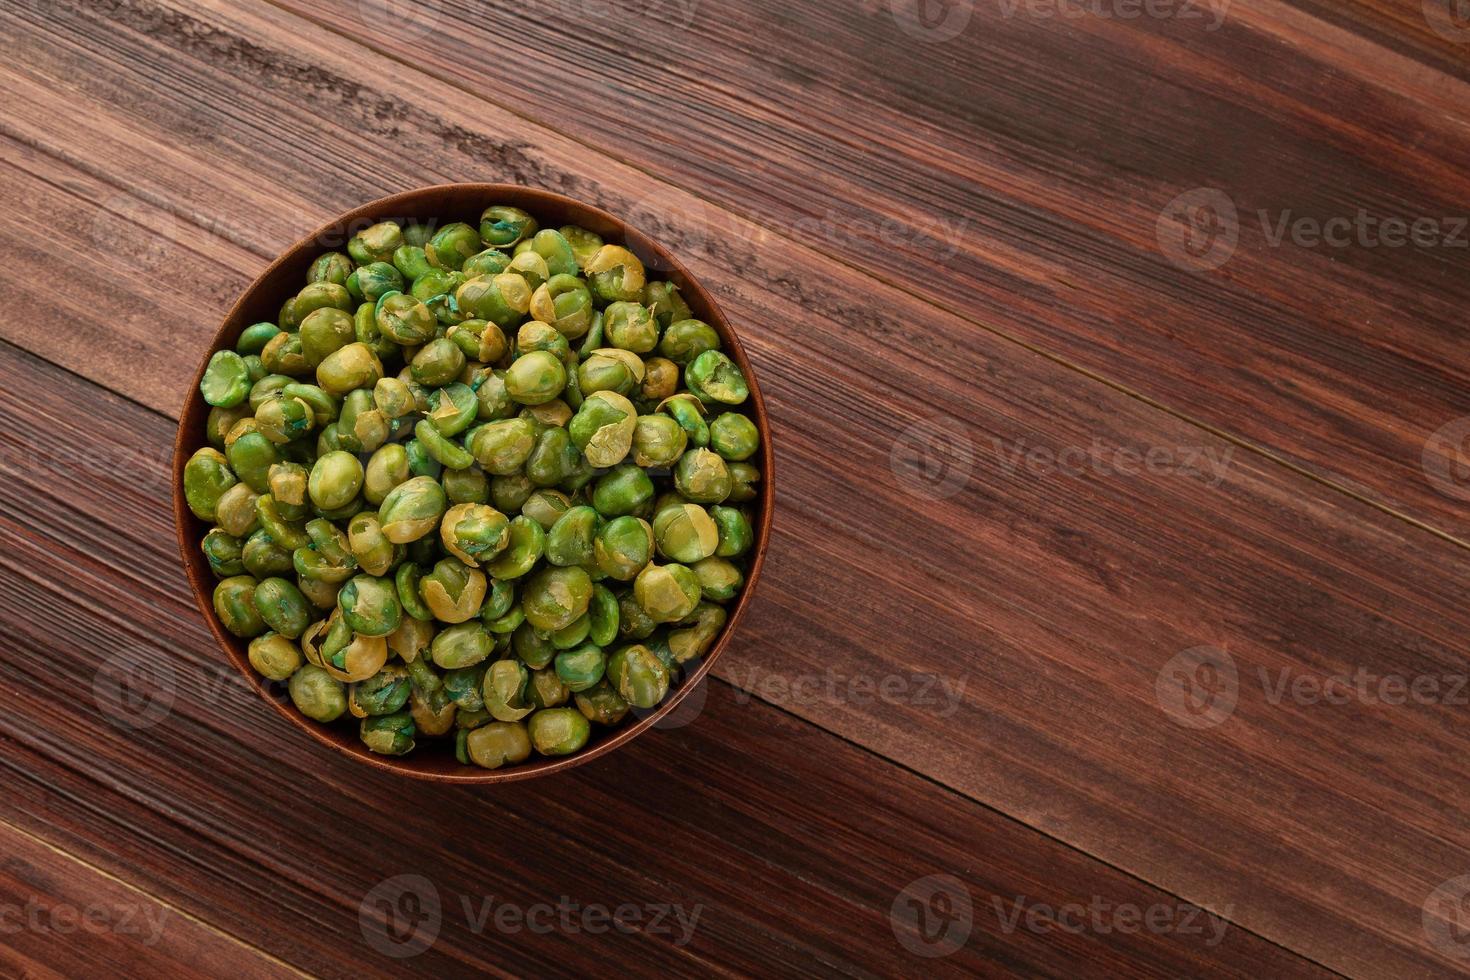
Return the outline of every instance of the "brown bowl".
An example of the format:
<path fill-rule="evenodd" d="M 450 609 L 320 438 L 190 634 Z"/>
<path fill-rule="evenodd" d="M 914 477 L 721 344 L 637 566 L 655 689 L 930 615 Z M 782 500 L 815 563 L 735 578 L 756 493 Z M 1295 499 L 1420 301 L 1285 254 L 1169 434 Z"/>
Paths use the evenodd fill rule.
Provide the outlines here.
<path fill-rule="evenodd" d="M 768 416 L 752 367 L 735 333 L 709 294 L 666 249 L 607 212 L 552 192 L 514 185 L 467 183 L 427 187 L 386 197 L 346 213 L 288 249 L 262 273 L 233 306 L 203 356 L 180 419 L 173 460 L 173 494 L 178 541 L 189 581 L 203 616 L 228 659 L 278 712 L 317 741 L 376 767 L 414 777 L 448 782 L 489 783 L 522 780 L 566 770 L 606 754 L 638 736 L 671 712 L 710 671 L 745 613 L 761 571 L 769 537 L 773 506 L 773 457 Z M 349 727 L 314 723 L 271 694 L 266 681 L 248 665 L 247 643 L 224 630 L 213 611 L 212 596 L 215 580 L 198 545 L 208 527 L 189 510 L 182 491 L 183 467 L 194 451 L 206 444 L 205 425 L 209 409 L 197 387 L 211 353 L 233 347 L 244 327 L 259 321 L 274 322 L 285 299 L 301 289 L 311 262 L 324 251 L 341 250 L 352 235 L 381 219 L 462 220 L 477 226 L 480 213 L 491 204 L 515 205 L 531 213 L 545 226 L 577 225 L 598 233 L 609 243 L 622 244 L 644 261 L 651 273 L 675 283 L 693 312 L 716 329 L 727 352 L 748 379 L 754 416 L 761 434 L 759 495 L 753 516 L 756 538 L 746 584 L 730 610 L 727 624 L 701 663 L 655 712 L 610 730 L 594 725 L 592 738 L 583 750 L 569 757 L 536 759 L 506 770 L 487 770 L 461 764 L 441 744 L 427 743 L 407 757 L 387 757 L 367 751 Z"/>

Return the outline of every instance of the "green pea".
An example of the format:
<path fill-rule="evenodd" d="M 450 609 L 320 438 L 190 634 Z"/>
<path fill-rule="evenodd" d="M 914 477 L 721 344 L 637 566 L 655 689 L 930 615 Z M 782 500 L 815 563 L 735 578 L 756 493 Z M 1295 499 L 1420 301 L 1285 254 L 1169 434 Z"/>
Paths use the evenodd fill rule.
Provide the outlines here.
<path fill-rule="evenodd" d="M 395 756 L 405 755 L 415 748 L 417 731 L 412 715 L 407 711 L 364 718 L 360 727 L 360 740 L 374 753 Z"/>
<path fill-rule="evenodd" d="M 395 343 L 407 346 L 423 344 L 435 336 L 437 320 L 430 308 L 413 294 L 396 292 L 386 294 L 378 299 L 375 311 L 375 319 L 381 334 Z"/>
<path fill-rule="evenodd" d="M 527 405 L 537 405 L 554 400 L 565 388 L 567 377 L 566 368 L 556 356 L 546 351 L 533 351 L 517 359 L 506 372 L 505 381 L 507 391 L 513 401 Z"/>
<path fill-rule="evenodd" d="M 510 521 L 508 544 L 499 556 L 485 565 L 486 571 L 496 579 L 515 579 L 527 574 L 544 553 L 546 533 L 539 523 L 523 515 L 518 515 Z"/>
<path fill-rule="evenodd" d="M 718 416 L 709 424 L 710 434 L 710 448 L 727 461 L 741 461 L 747 459 L 756 452 L 760 444 L 759 433 L 755 423 L 747 417 L 737 413 L 727 412 Z"/>
<path fill-rule="evenodd" d="M 703 598 L 717 602 L 726 602 L 735 597 L 744 583 L 744 578 L 738 567 L 724 557 L 712 556 L 695 562 L 690 566 L 699 582 Z"/>
<path fill-rule="evenodd" d="M 649 647 L 639 644 L 620 647 L 606 660 L 606 675 L 611 684 L 626 701 L 634 707 L 642 709 L 651 709 L 661 703 L 668 692 L 670 684 L 670 674 L 668 669 Z"/>
<path fill-rule="evenodd" d="M 549 531 L 572 506 L 570 499 L 566 494 L 558 490 L 543 488 L 533 491 L 523 503 L 521 509 L 521 514 L 535 521 L 545 530 Z"/>
<path fill-rule="evenodd" d="M 357 716 L 375 716 L 392 714 L 401 710 L 407 705 L 412 688 L 408 671 L 403 667 L 395 664 L 386 666 L 370 678 L 353 684 L 350 693 L 349 709 Z"/>
<path fill-rule="evenodd" d="M 590 725 L 586 717 L 578 711 L 570 708 L 561 707 L 543 709 L 534 713 L 526 724 L 533 745 L 539 753 L 549 756 L 560 756 L 575 753 L 585 746 L 590 736 Z"/>
<path fill-rule="evenodd" d="M 666 399 L 659 407 L 659 411 L 666 413 L 677 422 L 684 431 L 689 445 L 695 448 L 703 448 L 709 445 L 709 429 L 703 418 L 704 408 L 700 400 L 688 393 L 681 393 Z"/>
<path fill-rule="evenodd" d="M 400 273 L 403 280 L 411 283 L 432 270 L 433 266 L 429 262 L 424 248 L 414 244 L 405 244 L 394 251 L 392 258 L 392 263 L 396 270 Z"/>
<path fill-rule="evenodd" d="M 454 295 L 455 307 L 467 318 L 487 321 L 501 328 L 508 328 L 521 323 L 529 309 L 533 292 L 525 278 L 511 271 L 491 275 L 484 275 L 469 279 L 458 287 Z"/>
<path fill-rule="evenodd" d="M 254 637 L 266 632 L 267 626 L 254 604 L 256 579 L 248 574 L 225 578 L 216 585 L 213 595 L 213 605 L 217 616 L 226 630 L 235 635 L 244 638 Z"/>
<path fill-rule="evenodd" d="M 391 443 L 381 447 L 372 454 L 365 469 L 362 484 L 362 492 L 368 503 L 379 507 L 390 491 L 411 478 L 407 453 L 402 444 Z"/>
<path fill-rule="evenodd" d="M 498 248 L 505 248 L 513 246 L 518 242 L 534 235 L 538 227 L 536 220 L 524 210 L 508 206 L 498 205 L 487 208 L 482 214 L 479 226 L 479 236 L 486 244 Z"/>
<path fill-rule="evenodd" d="M 719 541 L 718 529 L 714 520 L 704 508 L 696 504 L 687 503 L 663 508 L 656 514 L 652 525 L 658 552 L 671 560 L 684 564 L 691 564 L 714 554 Z"/>
<path fill-rule="evenodd" d="M 449 338 L 439 337 L 428 342 L 415 355 L 410 365 L 413 379 L 424 386 L 437 387 L 448 384 L 458 377 L 464 368 L 466 361 L 464 352 Z"/>
<path fill-rule="evenodd" d="M 564 274 L 554 274 L 534 291 L 529 312 L 539 321 L 550 324 L 561 334 L 570 340 L 584 336 L 590 328 L 594 311 L 593 298 L 584 281 L 574 275 Z"/>
<path fill-rule="evenodd" d="M 347 250 L 352 259 L 360 265 L 366 265 L 373 262 L 386 261 L 391 257 L 395 250 L 404 244 L 403 230 L 396 222 L 384 221 L 373 225 L 365 229 L 348 241 Z"/>
<path fill-rule="evenodd" d="M 552 669 L 532 670 L 528 693 L 528 701 L 536 709 L 555 707 L 566 704 L 572 698 L 572 692 L 561 680 Z"/>
<path fill-rule="evenodd" d="M 549 636 L 538 631 L 528 622 L 523 622 L 512 634 L 512 648 L 516 655 L 530 668 L 539 669 L 546 667 L 553 661 L 557 651 Z"/>
<path fill-rule="evenodd" d="M 693 623 L 684 628 L 670 631 L 668 635 L 668 643 L 670 654 L 676 662 L 682 664 L 703 658 L 727 621 L 727 613 L 721 606 L 708 602 L 701 602 L 693 615 Z M 719 561 L 719 559 L 709 559 L 706 561 Z"/>
<path fill-rule="evenodd" d="M 688 438 L 685 432 L 672 417 L 662 414 L 640 415 L 636 421 L 632 443 L 633 461 L 637 466 L 645 468 L 660 468 L 672 466 L 683 454 L 688 443 Z"/>
<path fill-rule="evenodd" d="M 302 352 L 308 366 L 314 369 L 329 355 L 356 340 L 355 322 L 351 314 L 329 306 L 315 311 L 303 320 L 299 332 Z"/>
<path fill-rule="evenodd" d="M 547 427 L 540 432 L 525 465 L 525 473 L 534 485 L 545 488 L 557 485 L 569 478 L 577 469 L 581 456 L 567 429 L 558 427 Z"/>
<path fill-rule="evenodd" d="M 475 460 L 489 473 L 499 476 L 505 476 L 520 472 L 535 445 L 536 429 L 528 419 L 514 418 L 491 422 L 476 429 L 468 444 L 469 449 Z"/>
<path fill-rule="evenodd" d="M 365 573 L 380 576 L 386 574 L 398 557 L 398 550 L 386 534 L 378 515 L 370 512 L 356 514 L 351 520 L 348 529 L 349 544 L 352 556 Z"/>
<path fill-rule="evenodd" d="M 568 425 L 568 432 L 572 442 L 582 451 L 592 466 L 602 468 L 615 466 L 622 462 L 632 448 L 638 421 L 636 409 L 627 398 L 613 391 L 598 391 L 586 396 L 580 408 Z"/>
<path fill-rule="evenodd" d="M 391 262 L 373 262 L 354 271 L 345 284 L 357 300 L 375 303 L 389 292 L 402 291 L 405 286 L 404 276 Z"/>
<path fill-rule="evenodd" d="M 587 612 L 592 592 L 592 583 L 586 571 L 579 566 L 549 567 L 535 574 L 522 589 L 521 602 L 527 621 L 535 628 L 549 632 L 563 628 Z"/>
<path fill-rule="evenodd" d="M 364 388 L 371 389 L 378 380 L 383 377 L 383 366 L 377 355 L 366 344 L 356 342 L 346 345 L 326 356 L 316 369 L 317 385 L 331 395 L 342 396 L 355 389 Z"/>
<path fill-rule="evenodd" d="M 288 639 L 296 639 L 304 632 L 310 621 L 310 608 L 305 597 L 294 583 L 279 577 L 269 577 L 260 582 L 255 588 L 253 603 L 262 620 L 275 632 Z"/>
<path fill-rule="evenodd" d="M 291 551 L 279 545 L 263 527 L 249 536 L 242 547 L 241 560 L 246 572 L 258 579 L 272 576 L 289 574 L 293 569 L 293 559 Z"/>
<path fill-rule="evenodd" d="M 511 257 L 504 252 L 494 248 L 489 248 L 477 253 L 466 260 L 461 270 L 467 279 L 485 276 L 492 276 L 500 274 L 508 270 L 511 265 Z"/>
<path fill-rule="evenodd" d="M 318 722 L 329 723 L 338 719 L 347 711 L 347 700 L 343 684 L 335 679 L 322 668 L 312 664 L 305 664 L 290 677 L 288 691 L 294 705 L 302 714 Z"/>
<path fill-rule="evenodd" d="M 414 427 L 415 438 L 427 453 L 442 465 L 456 469 L 464 469 L 474 464 L 475 458 L 467 449 L 440 433 L 428 419 L 421 419 Z"/>
<path fill-rule="evenodd" d="M 488 503 L 490 494 L 489 480 L 485 473 L 477 467 L 445 470 L 440 478 L 450 504 L 476 503 L 481 504 Z"/>
<path fill-rule="evenodd" d="M 619 581 L 632 581 L 650 561 L 653 553 L 654 539 L 651 527 L 646 521 L 632 516 L 620 516 L 606 523 L 596 534 L 594 542 L 594 557 L 598 569 L 607 576 Z"/>
<path fill-rule="evenodd" d="M 242 574 L 246 570 L 241 559 L 243 544 L 240 539 L 220 528 L 213 528 L 206 534 L 201 543 L 201 549 L 204 554 L 212 572 L 218 579 Z"/>
<path fill-rule="evenodd" d="M 452 383 L 430 393 L 427 400 L 426 420 L 432 424 L 437 432 L 446 437 L 456 436 L 467 429 L 477 418 L 478 404 L 476 393 L 468 385 Z"/>
<path fill-rule="evenodd" d="M 401 606 L 409 616 L 419 620 L 428 621 L 434 618 L 433 613 L 422 600 L 420 588 L 422 576 L 422 570 L 416 562 L 404 561 L 397 570 L 394 579 L 395 589 Z"/>
<path fill-rule="evenodd" d="M 220 407 L 233 407 L 245 401 L 252 384 L 247 366 L 241 355 L 233 351 L 221 350 L 211 356 L 200 383 L 200 390 L 207 404 Z"/>
<path fill-rule="evenodd" d="M 491 503 L 498 509 L 508 514 L 519 511 L 535 489 L 523 472 L 494 476 L 491 480 Z"/>
<path fill-rule="evenodd" d="M 700 354 L 688 366 L 685 373 L 685 382 L 690 391 L 706 404 L 718 403 L 732 405 L 737 405 L 745 401 L 750 394 L 747 382 L 738 367 L 721 351 L 709 350 Z"/>
<path fill-rule="evenodd" d="M 476 566 L 495 557 L 509 545 L 510 520 L 499 511 L 485 504 L 462 504 L 449 508 L 440 524 L 441 540 L 446 550 L 470 566 Z"/>
<path fill-rule="evenodd" d="M 649 564 L 638 575 L 634 583 L 634 595 L 637 603 L 653 622 L 662 623 L 676 622 L 693 612 L 701 596 L 700 582 L 694 573 L 684 565 L 673 563 L 663 566 Z"/>
<path fill-rule="evenodd" d="M 247 327 L 242 332 L 236 343 L 236 352 L 242 355 L 260 355 L 269 341 L 274 337 L 284 332 L 276 324 L 268 322 L 260 322 Z"/>
<path fill-rule="evenodd" d="M 493 640 L 480 621 L 472 620 L 447 627 L 435 636 L 431 649 L 431 655 L 436 665 L 446 669 L 471 667 L 486 660 L 494 650 Z"/>
<path fill-rule="evenodd" d="M 612 591 L 600 583 L 594 584 L 588 612 L 589 629 L 588 638 L 599 647 L 611 646 L 618 634 L 619 620 L 619 607 L 617 599 Z"/>
<path fill-rule="evenodd" d="M 481 250 L 482 245 L 480 236 L 475 229 L 464 223 L 457 222 L 445 226 L 432 236 L 425 248 L 426 257 L 431 264 L 439 269 L 459 270 L 467 259 Z"/>
<path fill-rule="evenodd" d="M 586 505 L 569 508 L 548 531 L 545 551 L 547 560 L 551 565 L 592 567 L 595 563 L 595 536 L 603 520 L 594 508 Z"/>
<path fill-rule="evenodd" d="M 580 713 L 590 721 L 607 726 L 616 725 L 624 719 L 630 710 L 630 705 L 605 679 L 594 687 L 575 695 L 575 702 Z"/>
<path fill-rule="evenodd" d="M 635 302 L 614 302 L 604 310 L 604 329 L 607 342 L 610 346 L 640 353 L 652 352 L 659 341 L 659 327 L 652 313 L 647 307 Z"/>
<path fill-rule="evenodd" d="M 237 480 L 225 455 L 214 449 L 205 447 L 196 451 L 185 465 L 183 481 L 186 501 L 191 511 L 202 520 L 212 522 L 216 520 L 216 509 L 219 501 L 226 491 L 236 484 Z"/>
<path fill-rule="evenodd" d="M 452 669 L 445 672 L 442 683 L 446 695 L 459 707 L 467 711 L 483 711 L 485 706 L 482 693 L 484 676 L 488 668 L 488 664 L 478 663 L 470 666 Z"/>
<path fill-rule="evenodd" d="M 394 583 L 386 579 L 362 573 L 350 579 L 343 587 L 338 597 L 338 604 L 345 622 L 357 634 L 369 637 L 385 636 L 397 629 L 403 614 Z"/>
<path fill-rule="evenodd" d="M 417 476 L 395 487 L 388 493 L 379 509 L 379 517 L 385 536 L 394 543 L 406 543 L 423 537 L 435 530 L 447 508 L 447 498 L 438 480 L 425 476 Z"/>
<path fill-rule="evenodd" d="M 648 282 L 641 298 L 642 303 L 653 312 L 661 328 L 667 328 L 674 322 L 688 319 L 692 316 L 692 312 L 682 297 L 677 286 L 673 283 L 662 281 Z"/>
<path fill-rule="evenodd" d="M 675 466 L 674 475 L 675 485 L 679 492 L 690 501 L 703 504 L 717 504 L 723 502 L 729 495 L 732 483 L 726 463 L 718 454 L 706 449 L 697 448 L 686 451 Z"/>
<path fill-rule="evenodd" d="M 602 514 L 609 517 L 629 515 L 651 501 L 655 493 L 652 481 L 644 470 L 633 464 L 625 463 L 614 468 L 596 481 L 592 494 L 592 505 Z"/>
<path fill-rule="evenodd" d="M 256 498 L 256 512 L 261 528 L 261 532 L 281 548 L 288 552 L 309 545 L 310 539 L 301 520 L 289 520 L 281 513 L 275 500 L 269 493 Z"/>
<path fill-rule="evenodd" d="M 286 681 L 305 663 L 300 650 L 291 640 L 271 631 L 250 641 L 248 648 L 248 659 L 253 669 L 267 679 L 279 682 Z"/>
<path fill-rule="evenodd" d="M 610 390 L 626 396 L 632 395 L 645 378 L 647 368 L 637 354 L 617 348 L 602 347 L 583 355 L 577 370 L 579 391 L 585 397 L 599 390 Z"/>
<path fill-rule="evenodd" d="M 606 666 L 606 659 L 602 649 L 595 644 L 588 643 L 558 654 L 555 659 L 555 670 L 558 677 L 572 692 L 579 692 L 589 689 L 602 680 Z"/>
<path fill-rule="evenodd" d="M 750 525 L 744 513 L 738 509 L 726 506 L 715 506 L 710 512 L 718 530 L 719 542 L 714 554 L 722 558 L 732 558 L 741 556 L 748 551 L 752 544 L 754 536 Z"/>
<path fill-rule="evenodd" d="M 443 622 L 456 624 L 466 622 L 479 613 L 487 588 L 487 581 L 484 573 L 454 557 L 447 557 L 438 561 L 431 570 L 420 582 L 420 592 L 425 604 L 432 612 L 435 618 Z"/>
<path fill-rule="evenodd" d="M 362 487 L 364 479 L 364 469 L 357 457 L 347 452 L 335 451 L 320 456 L 311 470 L 308 489 L 312 501 L 317 507 L 327 510 L 335 510 L 345 506 L 356 497 Z"/>
<path fill-rule="evenodd" d="M 515 602 L 515 584 L 511 581 L 504 581 L 497 579 L 492 582 L 490 593 L 485 602 L 481 612 L 482 619 L 487 625 L 503 616 L 510 611 Z"/>
<path fill-rule="evenodd" d="M 530 736 L 525 725 L 518 722 L 506 722 L 494 721 L 474 729 L 460 732 L 457 737 L 456 754 L 460 762 L 495 770 L 509 763 L 520 763 L 529 758 L 532 748 Z"/>
<path fill-rule="evenodd" d="M 646 281 L 646 273 L 643 263 L 625 247 L 616 245 L 604 245 L 587 263 L 584 270 L 595 295 L 605 303 L 620 301 L 633 301 L 640 298 Z"/>
<path fill-rule="evenodd" d="M 527 668 L 517 660 L 501 660 L 490 665 L 483 682 L 482 693 L 487 711 L 497 720 L 507 722 L 519 721 L 534 710 L 525 700 L 529 679 Z"/>
<path fill-rule="evenodd" d="M 669 323 L 658 345 L 659 354 L 681 366 L 689 365 L 705 352 L 717 350 L 722 346 L 717 332 L 705 322 L 697 319 L 685 319 Z"/>

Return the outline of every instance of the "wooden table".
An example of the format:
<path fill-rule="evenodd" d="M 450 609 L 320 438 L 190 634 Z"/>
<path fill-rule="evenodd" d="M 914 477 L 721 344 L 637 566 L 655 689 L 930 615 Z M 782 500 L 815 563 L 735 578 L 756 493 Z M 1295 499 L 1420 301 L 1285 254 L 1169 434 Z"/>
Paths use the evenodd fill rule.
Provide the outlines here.
<path fill-rule="evenodd" d="M 0 973 L 166 972 L 254 976 L 695 974 L 1423 976 L 1470 967 L 1470 692 L 1465 685 L 1470 576 L 1470 361 L 1465 336 L 1470 295 L 1470 25 L 1451 0 L 807 0 L 420 0 L 0 0 L 3 290 L 0 324 L 0 689 Z M 167 448 L 192 370 L 227 305 L 278 251 L 335 213 L 397 189 L 455 180 L 533 183 L 605 206 L 680 252 L 743 333 L 771 407 L 780 474 L 775 535 L 754 610 L 685 720 L 566 776 L 487 791 L 400 782 L 329 754 L 290 730 L 230 671 L 186 594 L 168 513 Z"/>

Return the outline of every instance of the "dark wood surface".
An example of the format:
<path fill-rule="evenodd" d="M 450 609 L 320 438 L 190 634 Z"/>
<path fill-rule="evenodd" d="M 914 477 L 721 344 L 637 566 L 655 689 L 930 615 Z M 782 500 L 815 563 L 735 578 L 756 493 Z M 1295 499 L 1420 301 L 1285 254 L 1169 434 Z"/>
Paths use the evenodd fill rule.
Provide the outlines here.
<path fill-rule="evenodd" d="M 1417 4 L 1235 3 L 1217 32 L 1151 19 L 1008 17 L 977 1 L 969 29 L 945 44 L 917 44 L 882 5 L 698 4 L 688 30 L 667 22 L 687 5 L 566 6 L 425 4 L 438 20 L 387 23 L 375 2 L 4 2 L 0 176 L 7 261 L 0 353 L 0 464 L 13 491 L 0 510 L 5 717 L 0 828 L 35 875 L 7 866 L 5 889 L 74 903 L 89 890 L 178 912 L 167 948 L 109 934 L 81 953 L 190 967 L 186 955 L 225 956 L 261 973 L 583 973 L 634 966 L 683 973 L 1416 975 L 1459 971 L 1453 879 L 1470 872 L 1465 711 L 1467 504 L 1425 474 L 1425 438 L 1469 409 L 1463 335 L 1466 250 L 1272 247 L 1254 214 L 1454 216 L 1466 200 L 1466 52 L 1430 29 Z M 763 587 L 692 720 L 555 779 L 481 791 L 407 784 L 331 756 L 290 729 L 234 677 L 191 606 L 171 543 L 166 448 L 194 366 L 224 311 L 276 253 L 323 220 L 385 192 L 448 180 L 517 181 L 571 194 L 624 216 L 680 254 L 741 331 L 770 405 L 782 478 Z M 528 907 L 560 901 L 703 910 L 687 945 L 655 930 L 605 936 L 478 929 L 463 900 Z M 1163 255 L 1154 226 L 1171 197 L 1202 185 L 1225 189 L 1241 211 L 1240 247 L 1221 269 L 1186 272 Z M 443 900 L 438 941 L 411 959 L 385 958 L 371 940 L 380 881 L 422 874 Z M 947 874 L 973 900 L 969 941 L 944 958 L 914 957 L 906 886 Z M 1179 677 L 1207 677 L 1179 656 L 1204 645 L 1223 652 L 1239 676 L 1233 711 L 1212 728 L 1181 724 Z M 1072 904 L 1217 913 L 1224 938 L 1173 928 L 1048 927 L 1043 911 Z M 1438 682 L 1432 703 L 1313 699 L 1312 683 L 1358 675 Z M 119 726 L 119 676 L 172 702 L 155 725 Z M 33 929 L 5 945 L 24 971 L 76 969 Z"/>

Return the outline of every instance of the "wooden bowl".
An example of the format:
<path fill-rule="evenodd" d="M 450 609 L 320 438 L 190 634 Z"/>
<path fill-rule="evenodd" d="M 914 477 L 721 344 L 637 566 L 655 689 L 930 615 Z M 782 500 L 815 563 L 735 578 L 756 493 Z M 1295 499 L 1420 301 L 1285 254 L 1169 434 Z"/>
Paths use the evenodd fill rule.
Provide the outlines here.
<path fill-rule="evenodd" d="M 669 714 L 710 671 L 748 608 L 762 568 L 769 537 L 773 506 L 773 457 L 768 416 L 752 367 L 735 333 L 709 294 L 666 249 L 609 213 L 552 192 L 514 185 L 468 183 L 433 186 L 388 196 L 346 213 L 288 249 L 262 273 L 233 306 L 202 358 L 180 419 L 173 459 L 174 511 L 181 555 L 199 608 L 224 653 L 264 700 L 299 729 L 331 748 L 375 767 L 418 778 L 459 783 L 508 782 L 552 774 L 589 762 L 629 742 Z M 566 758 L 540 758 L 503 770 L 487 770 L 459 763 L 453 756 L 451 739 L 426 740 L 406 758 L 374 754 L 359 742 L 355 728 L 340 721 L 328 727 L 305 718 L 284 698 L 273 696 L 268 683 L 248 665 L 247 643 L 224 630 L 213 610 L 212 597 L 215 580 L 198 545 L 209 527 L 192 514 L 182 492 L 183 467 L 194 451 L 206 444 L 205 425 L 209 409 L 197 387 L 211 353 L 234 345 L 243 328 L 260 321 L 274 322 L 284 301 L 304 285 L 310 263 L 323 252 L 343 249 L 352 235 L 374 223 L 389 219 L 477 223 L 482 210 L 493 204 L 515 205 L 533 214 L 543 226 L 578 225 L 600 234 L 606 242 L 624 245 L 646 263 L 652 278 L 664 278 L 676 284 L 695 315 L 716 328 L 725 349 L 749 381 L 751 407 L 761 435 L 759 495 L 752 514 L 756 537 L 745 586 L 730 610 L 726 626 L 699 665 L 652 714 L 608 730 L 594 723 L 592 739 L 582 751 Z"/>

